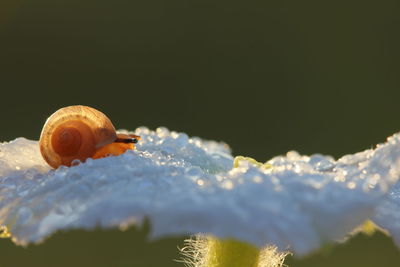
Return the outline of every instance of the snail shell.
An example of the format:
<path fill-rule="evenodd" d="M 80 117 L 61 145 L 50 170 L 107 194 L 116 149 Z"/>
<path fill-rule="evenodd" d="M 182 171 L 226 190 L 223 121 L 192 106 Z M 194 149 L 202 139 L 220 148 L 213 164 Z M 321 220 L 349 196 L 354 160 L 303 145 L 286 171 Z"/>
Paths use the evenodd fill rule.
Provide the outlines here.
<path fill-rule="evenodd" d="M 42 130 L 39 142 L 41 154 L 45 160 L 51 167 L 56 168 L 61 165 L 72 166 L 72 161 L 77 159 L 83 162 L 88 158 L 92 157 L 96 154 L 97 150 L 105 146 L 114 142 L 117 138 L 116 131 L 112 123 L 105 114 L 93 108 L 85 106 L 77 105 L 62 108 L 58 110 L 48 118 Z"/>

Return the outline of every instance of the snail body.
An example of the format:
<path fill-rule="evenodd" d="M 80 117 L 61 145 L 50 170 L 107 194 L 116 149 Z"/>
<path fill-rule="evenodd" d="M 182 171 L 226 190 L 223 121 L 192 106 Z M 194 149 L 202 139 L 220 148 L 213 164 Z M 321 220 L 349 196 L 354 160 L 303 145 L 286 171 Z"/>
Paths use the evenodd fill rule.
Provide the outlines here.
<path fill-rule="evenodd" d="M 47 120 L 41 132 L 39 143 L 41 153 L 46 162 L 53 168 L 57 168 L 62 165 L 71 166 L 74 160 L 79 160 L 83 162 L 88 158 L 92 158 L 96 159 L 112 155 L 119 155 L 130 149 L 134 149 L 134 145 L 140 137 L 133 135 L 127 135 L 117 134 L 115 129 L 109 118 L 101 112 L 93 108 L 85 106 L 78 105 L 61 108 L 51 115 Z"/>

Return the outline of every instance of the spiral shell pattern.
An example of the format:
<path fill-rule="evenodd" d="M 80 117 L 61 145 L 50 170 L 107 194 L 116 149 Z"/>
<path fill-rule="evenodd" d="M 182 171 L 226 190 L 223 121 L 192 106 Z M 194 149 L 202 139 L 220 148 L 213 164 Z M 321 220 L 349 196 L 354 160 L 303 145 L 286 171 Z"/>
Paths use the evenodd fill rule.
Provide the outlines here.
<path fill-rule="evenodd" d="M 93 156 L 96 152 L 96 150 L 115 141 L 117 137 L 116 131 L 113 125 L 106 115 L 96 109 L 86 106 L 77 105 L 63 108 L 58 110 L 48 118 L 42 130 L 39 142 L 41 154 L 48 164 L 54 168 L 61 166 L 59 165 L 71 166 L 73 161 L 77 159 L 83 162 L 88 158 Z"/>

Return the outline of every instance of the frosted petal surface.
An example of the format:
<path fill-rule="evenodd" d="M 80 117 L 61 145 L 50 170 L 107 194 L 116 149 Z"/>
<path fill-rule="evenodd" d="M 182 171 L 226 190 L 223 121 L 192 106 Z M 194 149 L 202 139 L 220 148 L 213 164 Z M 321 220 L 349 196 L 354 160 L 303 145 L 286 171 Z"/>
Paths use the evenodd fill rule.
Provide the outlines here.
<path fill-rule="evenodd" d="M 388 231 L 393 238 L 397 246 L 400 247 L 400 183 L 398 182 L 390 191 L 387 195 L 386 199 L 379 205 L 372 219 L 377 225 L 384 229 Z"/>
<path fill-rule="evenodd" d="M 151 236 L 155 238 L 176 234 L 210 233 L 220 237 L 232 237 L 260 246 L 272 244 L 283 250 L 288 248 L 298 254 L 304 254 L 320 247 L 323 243 L 342 239 L 365 220 L 372 217 L 376 208 L 384 200 L 392 184 L 396 183 L 400 170 L 400 140 L 397 134 L 376 149 L 345 156 L 336 161 L 332 157 L 322 155 L 302 156 L 295 152 L 290 152 L 283 156 L 273 158 L 268 162 L 274 166 L 268 169 L 255 166 L 246 161 L 240 161 L 238 168 L 233 168 L 233 158 L 227 145 L 198 138 L 190 138 L 184 133 L 171 132 L 163 127 L 151 132 L 148 128 L 138 128 L 134 133 L 143 137 L 135 151 L 129 151 L 121 156 L 92 160 L 70 168 L 62 167 L 56 170 L 50 170 L 40 156 L 37 142 L 21 138 L 9 143 L 0 144 L 0 225 L 5 225 L 12 234 L 14 243 L 25 244 L 39 242 L 58 230 L 77 228 L 91 229 L 95 227 L 124 227 L 142 222 L 145 217 L 149 218 L 152 226 Z"/>

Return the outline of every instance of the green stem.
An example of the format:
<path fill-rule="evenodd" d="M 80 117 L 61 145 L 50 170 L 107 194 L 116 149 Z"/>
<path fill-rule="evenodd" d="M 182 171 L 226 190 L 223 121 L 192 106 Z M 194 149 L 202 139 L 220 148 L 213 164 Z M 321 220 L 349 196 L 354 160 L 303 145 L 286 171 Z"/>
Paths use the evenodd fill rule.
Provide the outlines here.
<path fill-rule="evenodd" d="M 232 239 L 220 240 L 214 237 L 207 237 L 207 245 L 208 251 L 205 263 L 205 267 L 256 267 L 258 266 L 260 251 L 258 248 L 249 244 Z"/>

